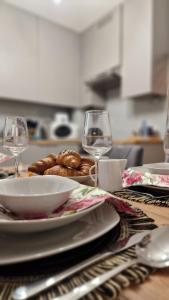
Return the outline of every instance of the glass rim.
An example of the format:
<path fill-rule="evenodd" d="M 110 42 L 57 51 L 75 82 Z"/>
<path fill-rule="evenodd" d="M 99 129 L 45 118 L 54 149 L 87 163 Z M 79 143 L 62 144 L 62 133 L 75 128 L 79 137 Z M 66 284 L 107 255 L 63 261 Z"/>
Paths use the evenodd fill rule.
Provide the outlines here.
<path fill-rule="evenodd" d="M 85 113 L 110 113 L 106 110 L 87 110 L 89 111 L 85 111 Z"/>
<path fill-rule="evenodd" d="M 6 119 L 9 118 L 17 119 L 15 118 L 21 118 L 26 120 L 26 117 L 21 115 L 6 115 L 2 116 Z"/>

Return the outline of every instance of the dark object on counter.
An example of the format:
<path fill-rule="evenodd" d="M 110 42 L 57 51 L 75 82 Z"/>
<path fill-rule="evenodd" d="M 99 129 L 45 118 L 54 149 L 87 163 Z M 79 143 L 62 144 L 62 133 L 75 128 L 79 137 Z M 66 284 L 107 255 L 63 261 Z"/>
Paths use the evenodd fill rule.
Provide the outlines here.
<path fill-rule="evenodd" d="M 1 171 L 0 172 L 0 180 L 3 179 L 7 178 L 9 175 L 7 172 Z"/>
<path fill-rule="evenodd" d="M 28 118 L 27 123 L 28 130 L 29 136 L 29 138 L 32 139 L 36 131 L 38 124 L 38 122 L 37 121 L 29 120 Z"/>
<path fill-rule="evenodd" d="M 71 131 L 71 127 L 70 129 L 69 127 L 65 125 L 61 125 L 61 126 L 56 128 L 55 133 L 56 136 L 60 137 L 64 137 L 64 138 L 68 137 L 71 133 L 72 129 Z"/>

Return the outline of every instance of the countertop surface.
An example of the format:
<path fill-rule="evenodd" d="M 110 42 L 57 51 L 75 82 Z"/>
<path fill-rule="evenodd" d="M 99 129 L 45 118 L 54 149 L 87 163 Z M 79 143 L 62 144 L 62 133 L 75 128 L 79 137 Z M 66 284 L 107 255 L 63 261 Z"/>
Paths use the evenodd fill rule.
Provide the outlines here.
<path fill-rule="evenodd" d="M 113 140 L 113 143 L 116 144 L 162 144 L 163 142 L 163 140 L 158 136 L 129 136 L 128 138 L 124 139 Z M 72 144 L 76 144 L 80 145 L 81 144 L 81 140 L 79 139 L 62 139 L 58 140 L 32 140 L 31 139 L 30 144 L 37 145 L 51 145 Z"/>

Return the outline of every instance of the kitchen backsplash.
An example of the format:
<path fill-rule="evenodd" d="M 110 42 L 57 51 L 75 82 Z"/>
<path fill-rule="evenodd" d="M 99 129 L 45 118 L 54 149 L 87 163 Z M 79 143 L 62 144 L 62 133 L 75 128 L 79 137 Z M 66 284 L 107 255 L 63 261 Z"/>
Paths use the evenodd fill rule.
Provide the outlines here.
<path fill-rule="evenodd" d="M 138 130 L 143 120 L 146 120 L 148 124 L 152 125 L 159 132 L 162 137 L 164 133 L 165 122 L 166 118 L 166 101 L 164 98 L 156 99 L 158 98 L 150 99 L 139 99 L 135 100 L 129 99 L 122 99 L 119 95 L 119 93 L 114 91 L 113 94 L 109 95 L 108 99 L 105 103 L 106 108 L 109 112 L 112 126 L 112 134 L 114 139 L 122 139 L 127 137 L 133 133 L 133 132 Z M 2 116 L 8 114 L 28 116 L 45 118 L 48 119 L 52 119 L 55 113 L 58 109 L 57 107 L 40 104 L 28 103 L 17 101 L 9 100 L 3 99 L 5 100 L 0 100 L 0 112 L 1 116 L 0 121 L 0 131 L 2 126 Z M 71 116 L 73 121 L 81 125 L 81 129 L 83 125 L 83 112 L 77 109 L 78 110 L 72 110 Z"/>
<path fill-rule="evenodd" d="M 125 138 L 132 134 L 134 132 L 138 131 L 143 120 L 146 120 L 149 125 L 153 126 L 159 133 L 163 138 L 166 119 L 166 99 L 164 98 L 130 99 L 124 99 L 120 97 L 118 93 L 113 92 L 113 95 L 111 94 L 106 102 L 106 109 L 109 111 L 111 120 L 112 128 L 112 134 L 114 139 Z"/>
<path fill-rule="evenodd" d="M 59 107 L 55 106 L 40 104 L 33 103 L 29 103 L 22 101 L 17 101 L 6 99 L 0 99 L 0 137 L 2 136 L 2 132 L 4 124 L 4 116 L 7 115 L 21 115 L 26 117 L 29 119 L 38 120 L 42 120 L 42 122 L 44 121 L 48 123 L 52 121 L 56 112 L 66 112 L 69 116 L 71 119 L 72 115 L 72 109 Z"/>

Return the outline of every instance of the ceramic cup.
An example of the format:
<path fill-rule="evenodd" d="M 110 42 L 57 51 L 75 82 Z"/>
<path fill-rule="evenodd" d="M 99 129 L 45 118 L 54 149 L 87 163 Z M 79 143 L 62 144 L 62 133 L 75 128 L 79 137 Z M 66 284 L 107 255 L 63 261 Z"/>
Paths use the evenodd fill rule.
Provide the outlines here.
<path fill-rule="evenodd" d="M 125 168 L 127 161 L 127 159 L 104 159 L 106 158 L 99 160 L 98 167 L 98 186 L 106 191 L 112 192 L 123 189 L 122 188 L 122 174 Z M 94 177 L 92 174 L 92 170 L 94 166 L 92 166 L 92 167 L 90 170 L 90 176 L 94 182 Z"/>

